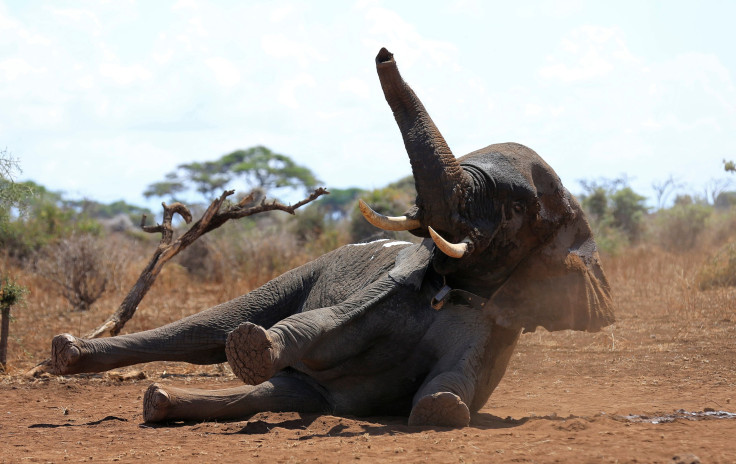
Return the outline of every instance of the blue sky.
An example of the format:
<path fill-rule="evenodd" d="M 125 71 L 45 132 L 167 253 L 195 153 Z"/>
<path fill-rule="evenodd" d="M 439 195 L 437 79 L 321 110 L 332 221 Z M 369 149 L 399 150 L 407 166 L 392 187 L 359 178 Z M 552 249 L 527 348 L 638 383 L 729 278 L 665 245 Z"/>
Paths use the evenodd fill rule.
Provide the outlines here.
<path fill-rule="evenodd" d="M 473 0 L 384 2 L 375 0 L 321 2 L 181 1 L 0 1 L 0 146 L 20 159 L 24 179 L 32 179 L 52 189 L 107 202 L 120 199 L 139 204 L 156 204 L 142 199 L 143 189 L 183 162 L 214 159 L 233 150 L 263 144 L 310 167 L 328 187 L 380 187 L 411 172 L 400 135 L 381 92 L 373 60 L 382 45 L 394 53 L 404 78 L 413 86 L 457 156 L 493 143 L 515 141 L 535 149 L 557 172 L 571 191 L 580 192 L 578 180 L 627 175 L 636 191 L 652 196 L 651 184 L 672 175 L 687 185 L 683 190 L 701 194 L 714 179 L 728 179 L 720 160 L 736 158 L 736 27 L 736 1 L 625 1 L 609 2 L 553 1 L 501 2 Z"/>

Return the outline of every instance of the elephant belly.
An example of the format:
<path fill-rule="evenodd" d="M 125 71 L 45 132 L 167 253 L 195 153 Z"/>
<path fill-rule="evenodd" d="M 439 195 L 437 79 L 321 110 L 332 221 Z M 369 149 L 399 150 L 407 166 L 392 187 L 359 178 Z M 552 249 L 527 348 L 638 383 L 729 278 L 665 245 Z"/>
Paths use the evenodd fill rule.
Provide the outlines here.
<path fill-rule="evenodd" d="M 403 414 L 410 408 L 413 395 L 437 361 L 437 357 L 431 344 L 426 343 L 425 337 L 436 316 L 436 312 L 426 303 L 420 303 L 417 293 L 399 291 L 360 316 L 347 322 L 336 331 L 321 339 L 305 353 L 299 363 L 292 367 L 310 376 L 326 390 L 337 412 L 356 415 L 377 414 Z"/>
<path fill-rule="evenodd" d="M 401 349 L 394 351 L 394 356 L 386 355 L 393 344 L 386 343 L 375 346 L 358 356 L 345 360 L 337 366 L 323 370 L 313 370 L 304 365 L 297 368 L 312 378 L 327 392 L 328 398 L 336 413 L 359 415 L 406 415 L 411 407 L 413 397 L 436 362 L 436 357 L 431 353 L 423 352 L 419 346 L 407 354 Z"/>

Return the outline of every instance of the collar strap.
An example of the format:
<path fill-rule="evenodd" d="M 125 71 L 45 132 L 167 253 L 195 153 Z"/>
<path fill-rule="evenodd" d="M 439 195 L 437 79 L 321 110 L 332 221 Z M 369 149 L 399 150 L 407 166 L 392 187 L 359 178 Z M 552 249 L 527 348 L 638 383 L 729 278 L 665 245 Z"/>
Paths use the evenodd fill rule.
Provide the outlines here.
<path fill-rule="evenodd" d="M 444 285 L 434 297 L 431 302 L 431 306 L 436 310 L 440 310 L 447 302 L 455 305 L 468 306 L 473 309 L 478 310 L 482 310 L 488 300 L 488 299 L 467 291 L 459 289 L 453 289 L 447 285 Z"/>

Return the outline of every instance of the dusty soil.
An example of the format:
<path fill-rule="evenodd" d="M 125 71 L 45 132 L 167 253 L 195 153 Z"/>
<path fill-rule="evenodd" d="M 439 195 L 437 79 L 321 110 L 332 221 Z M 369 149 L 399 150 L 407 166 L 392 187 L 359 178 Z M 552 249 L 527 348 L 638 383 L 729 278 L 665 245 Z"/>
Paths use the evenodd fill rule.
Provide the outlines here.
<path fill-rule="evenodd" d="M 152 427 L 142 423 L 142 395 L 151 382 L 207 388 L 227 387 L 238 383 L 225 366 L 203 367 L 172 363 L 154 363 L 122 370 L 122 374 L 28 379 L 21 374 L 47 350 L 24 338 L 25 357 L 17 358 L 10 374 L 0 378 L 0 462 L 120 461 L 145 460 L 177 462 L 186 459 L 201 462 L 229 461 L 308 462 L 688 462 L 736 462 L 736 418 L 718 412 L 736 413 L 736 289 L 718 289 L 700 293 L 691 283 L 699 258 L 642 252 L 606 262 L 618 305 L 618 324 L 597 334 L 567 332 L 551 333 L 542 331 L 523 335 L 505 378 L 482 411 L 474 417 L 471 426 L 463 429 L 409 428 L 401 417 L 354 418 L 290 413 L 261 413 L 239 421 L 210 423 L 177 423 Z M 54 326 L 35 328 L 46 341 L 66 322 L 62 318 Z M 143 310 L 143 324 L 159 323 Z M 19 315 L 17 325 L 31 324 Z M 688 412 L 703 412 L 700 416 L 688 416 Z"/>

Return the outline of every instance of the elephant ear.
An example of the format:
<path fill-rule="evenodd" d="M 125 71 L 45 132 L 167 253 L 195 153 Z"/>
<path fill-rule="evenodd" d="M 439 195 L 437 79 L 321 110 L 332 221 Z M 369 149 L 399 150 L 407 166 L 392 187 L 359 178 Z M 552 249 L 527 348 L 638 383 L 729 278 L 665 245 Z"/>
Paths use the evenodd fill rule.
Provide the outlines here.
<path fill-rule="evenodd" d="M 562 225 L 550 230 L 545 243 L 518 265 L 511 275 L 489 300 L 488 309 L 498 324 L 508 327 L 523 327 L 525 331 L 534 331 L 539 325 L 550 331 L 570 329 L 575 330 L 596 331 L 615 322 L 613 304 L 607 279 L 601 267 L 596 245 L 589 225 L 579 204 L 564 188 L 561 193 L 566 212 Z M 541 196 L 540 200 L 541 214 L 546 209 Z M 546 223 L 553 217 L 539 218 Z"/>

